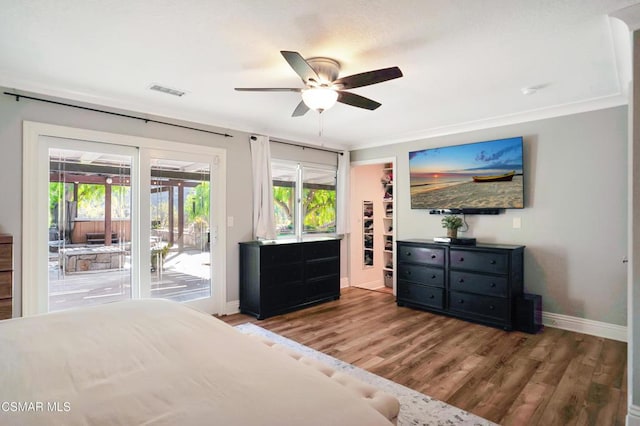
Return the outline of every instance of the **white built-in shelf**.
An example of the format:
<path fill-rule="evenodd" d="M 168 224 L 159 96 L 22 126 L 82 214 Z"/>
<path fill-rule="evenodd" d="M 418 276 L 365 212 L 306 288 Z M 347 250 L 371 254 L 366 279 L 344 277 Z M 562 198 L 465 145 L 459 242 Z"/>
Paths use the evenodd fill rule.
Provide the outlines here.
<path fill-rule="evenodd" d="M 363 258 L 363 265 L 365 268 L 374 266 L 374 225 L 374 205 L 372 201 L 363 201 L 362 205 L 363 223 L 363 234 L 362 241 L 364 257 Z"/>
<path fill-rule="evenodd" d="M 394 269 L 394 243 L 393 232 L 388 230 L 394 226 L 393 219 L 394 200 L 393 179 L 393 163 L 387 163 L 383 168 L 383 177 L 381 180 L 383 183 L 383 194 L 382 201 L 383 211 L 381 215 L 383 220 L 383 227 L 382 231 L 383 241 L 383 279 L 386 286 L 389 286 L 389 282 L 393 283 Z M 390 181 L 385 183 L 386 179 Z"/>

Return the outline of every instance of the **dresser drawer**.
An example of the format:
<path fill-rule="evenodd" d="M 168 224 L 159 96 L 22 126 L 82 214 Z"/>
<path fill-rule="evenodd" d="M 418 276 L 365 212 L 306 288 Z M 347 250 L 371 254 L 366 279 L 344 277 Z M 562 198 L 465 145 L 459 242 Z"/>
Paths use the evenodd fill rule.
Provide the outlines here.
<path fill-rule="evenodd" d="M 262 272 L 260 278 L 262 285 L 266 287 L 281 286 L 289 283 L 298 282 L 303 280 L 303 268 L 302 263 L 294 263 L 296 264 L 283 265 L 275 266 L 277 267 L 265 268 Z"/>
<path fill-rule="evenodd" d="M 305 279 L 311 279 L 326 276 L 339 274 L 339 259 L 328 259 L 330 260 L 314 261 L 310 261 L 306 262 L 304 267 L 305 271 Z"/>
<path fill-rule="evenodd" d="M 274 310 L 299 304 L 303 302 L 306 296 L 306 285 L 301 281 L 299 282 L 287 283 L 281 286 L 272 288 L 268 291 L 263 291 L 261 294 L 261 310 L 266 312 Z"/>
<path fill-rule="evenodd" d="M 460 269 L 464 269 L 482 272 L 501 274 L 506 274 L 508 270 L 508 258 L 505 253 L 495 252 L 481 252 L 460 250 L 450 249 L 450 262 L 451 268 Z"/>
<path fill-rule="evenodd" d="M 261 247 L 260 260 L 261 267 L 268 267 L 273 265 L 277 265 L 290 263 L 301 262 L 302 260 L 302 244 L 284 244 L 282 245 L 270 245 Z"/>
<path fill-rule="evenodd" d="M 421 305 L 442 309 L 444 306 L 444 291 L 442 288 L 427 286 L 399 280 L 398 283 L 398 300 Z"/>
<path fill-rule="evenodd" d="M 450 271 L 450 290 L 457 291 L 462 291 L 495 296 L 506 297 L 508 294 L 508 279 L 504 276 L 496 276 L 476 274 L 467 272 L 457 271 Z"/>
<path fill-rule="evenodd" d="M 8 271 L 13 269 L 12 260 L 12 244 L 0 244 L 0 271 Z"/>
<path fill-rule="evenodd" d="M 309 260 L 318 259 L 328 258 L 332 257 L 337 258 L 339 255 L 340 245 L 339 247 L 340 242 L 336 240 L 334 241 L 328 241 L 305 243 L 304 246 L 304 256 L 305 260 Z"/>
<path fill-rule="evenodd" d="M 508 305 L 508 299 L 452 291 L 450 294 L 450 300 L 449 307 L 451 311 L 455 311 L 480 315 L 497 319 L 504 320 L 509 312 Z"/>
<path fill-rule="evenodd" d="M 432 268 L 420 265 L 406 264 L 400 264 L 398 267 L 398 279 L 409 281 L 420 284 L 440 287 L 444 287 L 445 280 L 444 279 L 444 270 L 442 269 Z"/>
<path fill-rule="evenodd" d="M 407 262 L 422 263 L 437 266 L 444 266 L 445 252 L 444 248 L 418 247 L 400 244 L 398 247 L 398 262 Z"/>
<path fill-rule="evenodd" d="M 336 275 L 307 281 L 307 298 L 315 298 L 335 296 L 339 295 L 340 288 L 340 284 L 339 277 Z"/>
<path fill-rule="evenodd" d="M 0 272 L 0 299 L 6 298 L 10 298 L 12 295 L 12 272 Z"/>
<path fill-rule="evenodd" d="M 2 299 L 4 300 L 0 300 L 0 320 L 4 319 L 8 319 L 12 317 L 12 300 L 10 299 Z"/>

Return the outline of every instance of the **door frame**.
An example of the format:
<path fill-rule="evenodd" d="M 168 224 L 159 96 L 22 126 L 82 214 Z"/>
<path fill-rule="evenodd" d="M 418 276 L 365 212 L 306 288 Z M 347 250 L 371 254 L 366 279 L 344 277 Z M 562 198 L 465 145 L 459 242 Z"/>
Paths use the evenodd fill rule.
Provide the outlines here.
<path fill-rule="evenodd" d="M 23 121 L 23 143 L 22 264 L 22 316 L 28 316 L 46 312 L 48 304 L 48 294 L 39 290 L 39 283 L 48 282 L 48 270 L 46 262 L 37 261 L 47 257 L 48 227 L 42 213 L 47 211 L 48 195 L 38 183 L 48 180 L 48 151 L 45 143 L 41 143 L 41 136 L 46 136 L 83 141 L 87 141 L 147 149 L 157 149 L 218 157 L 218 161 L 211 173 L 211 213 L 215 223 L 216 244 L 212 244 L 212 290 L 215 307 L 215 313 L 225 313 L 226 302 L 226 149 L 134 136 L 28 121 Z M 140 195 L 148 192 L 144 182 L 137 176 L 138 181 L 141 182 Z M 132 227 L 132 237 L 141 238 L 144 233 L 140 228 L 135 234 Z M 144 223 L 145 209 L 140 208 L 140 223 Z M 140 251 L 131 254 L 140 257 Z M 137 264 L 142 264 L 139 257 Z M 150 212 L 146 211 L 147 219 Z"/>
<path fill-rule="evenodd" d="M 392 216 L 393 218 L 393 226 L 392 237 L 395 245 L 397 238 L 397 232 L 398 226 L 397 213 L 398 209 L 397 194 L 397 156 L 392 156 L 363 160 L 351 161 L 349 172 L 352 173 L 353 169 L 360 166 L 375 165 L 387 163 L 392 163 L 393 165 L 392 169 L 394 185 L 393 202 L 394 208 Z M 351 248 L 353 234 L 350 234 L 349 245 L 347 252 L 349 257 L 348 262 L 348 273 L 350 286 L 353 286 L 352 273 L 351 267 L 352 261 L 352 257 L 356 255 Z M 396 295 L 397 289 L 397 254 L 394 246 L 393 259 L 394 268 L 392 290 L 393 295 Z M 353 179 L 350 179 L 350 194 L 357 190 L 353 186 Z M 350 229 L 352 230 L 361 225 L 351 222 L 350 225 Z"/>

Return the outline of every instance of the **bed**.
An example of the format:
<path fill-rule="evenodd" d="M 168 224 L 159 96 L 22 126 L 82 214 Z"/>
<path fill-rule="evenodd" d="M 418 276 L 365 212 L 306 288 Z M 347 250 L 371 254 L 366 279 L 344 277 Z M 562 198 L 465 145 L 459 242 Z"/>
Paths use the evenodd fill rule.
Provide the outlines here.
<path fill-rule="evenodd" d="M 347 386 L 329 378 L 330 374 L 238 332 L 224 322 L 178 303 L 162 300 L 136 300 L 116 303 L 0 322 L 0 425 L 66 424 L 153 425 L 389 425 L 397 413 L 397 400 L 358 384 Z"/>

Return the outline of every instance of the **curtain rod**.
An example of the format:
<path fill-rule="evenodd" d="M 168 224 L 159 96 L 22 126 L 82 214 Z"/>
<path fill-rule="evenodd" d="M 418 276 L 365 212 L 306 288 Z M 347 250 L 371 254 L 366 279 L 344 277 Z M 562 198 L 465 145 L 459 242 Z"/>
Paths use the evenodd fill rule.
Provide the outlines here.
<path fill-rule="evenodd" d="M 15 96 L 17 102 L 22 98 L 32 100 L 58 105 L 75 108 L 107 114 L 145 121 L 145 123 L 151 122 L 171 126 L 192 130 L 228 137 L 233 137 L 233 135 L 207 130 L 172 123 L 161 121 L 114 112 L 92 108 L 76 105 L 56 101 L 17 94 L 16 93 L 4 92 L 4 95 Z"/>
<path fill-rule="evenodd" d="M 336 150 L 327 149 L 304 145 L 289 142 L 279 141 L 281 140 L 270 139 L 271 142 L 274 142 L 287 145 L 299 147 L 303 149 L 311 149 L 321 151 L 328 152 L 340 155 L 344 155 L 342 154 L 344 153 Z M 251 136 L 250 139 L 252 140 L 256 140 L 256 136 Z"/>

